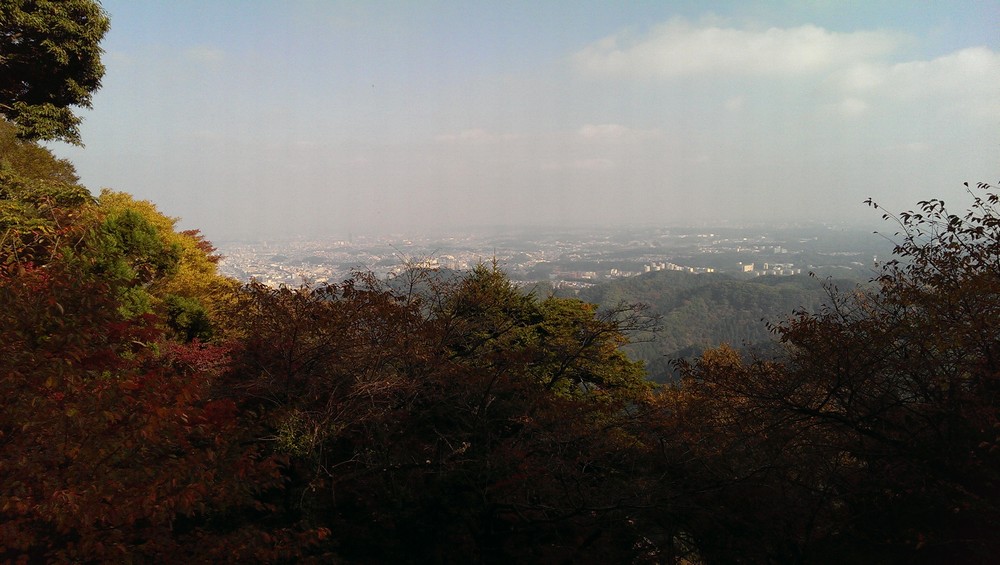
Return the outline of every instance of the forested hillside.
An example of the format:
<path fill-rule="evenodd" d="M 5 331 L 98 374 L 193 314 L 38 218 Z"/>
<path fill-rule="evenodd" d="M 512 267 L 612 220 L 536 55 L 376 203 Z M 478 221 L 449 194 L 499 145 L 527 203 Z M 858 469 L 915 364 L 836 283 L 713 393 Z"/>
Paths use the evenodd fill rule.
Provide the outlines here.
<path fill-rule="evenodd" d="M 785 321 L 797 311 L 815 311 L 830 300 L 830 288 L 853 289 L 862 283 L 845 280 L 824 280 L 804 275 L 778 277 L 772 276 L 748 280 L 715 273 L 697 274 L 675 271 L 661 271 L 593 286 L 574 295 L 608 309 L 620 304 L 640 303 L 649 307 L 648 314 L 658 318 L 659 323 L 656 333 L 632 336 L 635 341 L 624 348 L 632 357 L 644 363 L 652 380 L 662 383 L 676 380 L 678 376 L 672 361 L 698 356 L 703 350 L 725 344 L 738 349 L 774 350 L 775 338 L 771 331 L 772 325 Z"/>
<path fill-rule="evenodd" d="M 394 288 L 367 276 L 313 289 L 272 289 L 258 285 L 239 286 L 215 274 L 212 248 L 196 233 L 180 233 L 150 203 L 107 191 L 94 199 L 74 183 L 73 169 L 33 143 L 16 140 L 7 126 L 2 187 L 4 260 L 0 274 L 0 356 L 3 360 L 3 416 L 0 420 L 0 558 L 12 560 L 152 560 L 267 561 L 305 558 L 389 561 L 472 558 L 545 560 L 570 558 L 588 536 L 611 536 L 628 527 L 621 517 L 640 487 L 624 470 L 635 464 L 634 407 L 652 393 L 640 367 L 620 353 L 624 330 L 638 329 L 644 319 L 628 310 L 603 315 L 579 299 L 525 297 L 499 270 L 485 266 L 450 282 L 422 278 Z M 616 544 L 592 555 L 633 550 Z"/>
<path fill-rule="evenodd" d="M 1000 551 L 1000 222 L 1000 196 L 992 184 L 967 187 L 974 205 L 954 215 L 938 199 L 919 203 L 917 211 L 885 216 L 898 232 L 895 256 L 870 287 L 832 294 L 824 306 L 810 304 L 774 329 L 786 356 L 772 360 L 721 345 L 680 366 L 678 382 L 659 387 L 624 352 L 628 335 L 645 335 L 656 321 L 638 307 L 601 308 L 579 298 L 525 295 L 493 264 L 445 281 L 415 269 L 390 282 L 365 274 L 310 289 L 240 285 L 216 274 L 214 248 L 197 232 L 182 232 L 152 204 L 112 190 L 94 196 L 79 184 L 71 163 L 57 159 L 35 140 L 55 131 L 13 112 L 0 130 L 0 562 L 471 563 L 992 563 Z M 818 281 L 783 279 L 742 286 L 722 278 L 702 280 L 641 277 L 591 298 L 610 304 L 643 296 L 667 315 L 718 318 L 704 327 L 725 328 L 712 303 L 734 312 L 782 307 L 814 295 Z M 16 11 L 44 5 L 63 31 L 94 18 L 96 4 L 80 0 L 63 4 L 2 2 L 2 26 L 24 21 Z"/>

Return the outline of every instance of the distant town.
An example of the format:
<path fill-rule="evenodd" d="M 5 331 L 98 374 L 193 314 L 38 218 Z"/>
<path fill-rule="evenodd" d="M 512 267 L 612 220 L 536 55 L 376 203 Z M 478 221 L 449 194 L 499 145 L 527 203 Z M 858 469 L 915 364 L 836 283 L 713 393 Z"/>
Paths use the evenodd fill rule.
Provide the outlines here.
<path fill-rule="evenodd" d="M 725 273 L 736 277 L 783 276 L 811 273 L 824 277 L 870 279 L 876 272 L 878 261 L 890 253 L 893 245 L 887 238 L 860 229 L 824 225 L 748 228 L 658 228 L 607 230 L 520 230 L 476 235 L 351 237 L 343 240 L 329 239 L 220 242 L 221 273 L 243 281 L 255 280 L 273 286 L 339 282 L 357 271 L 371 272 L 383 278 L 411 268 L 467 270 L 480 263 L 496 260 L 514 281 L 527 285 L 546 281 L 556 288 L 582 288 L 612 279 L 635 276 L 654 271 L 671 270 L 699 273 Z"/>

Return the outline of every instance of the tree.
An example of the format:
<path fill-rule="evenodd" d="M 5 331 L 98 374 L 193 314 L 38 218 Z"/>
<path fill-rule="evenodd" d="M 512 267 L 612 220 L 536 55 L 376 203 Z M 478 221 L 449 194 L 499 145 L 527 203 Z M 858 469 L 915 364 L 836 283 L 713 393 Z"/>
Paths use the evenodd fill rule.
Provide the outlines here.
<path fill-rule="evenodd" d="M 284 471 L 289 486 L 277 504 L 286 509 L 289 523 L 317 524 L 333 532 L 326 549 L 346 561 L 601 562 L 629 561 L 636 555 L 635 528 L 627 518 L 645 494 L 629 471 L 637 456 L 636 415 L 650 394 L 640 366 L 621 355 L 623 321 L 575 300 L 541 301 L 519 291 L 499 269 L 482 266 L 456 281 L 433 281 L 397 290 L 365 274 L 336 285 L 294 289 L 248 285 L 234 303 L 229 333 L 240 336 L 226 388 L 239 394 L 241 411 L 260 414 L 256 436 L 268 439 L 274 450 L 290 458 Z"/>
<path fill-rule="evenodd" d="M 153 316 L 122 320 L 111 282 L 94 276 L 77 261 L 56 256 L 45 267 L 26 265 L 16 272 L 0 274 L 0 562 L 64 562 L 153 561 L 195 557 L 212 561 L 274 561 L 302 541 L 295 533 L 266 525 L 267 509 L 258 495 L 280 487 L 277 458 L 262 453 L 261 445 L 248 435 L 231 397 L 217 392 L 215 380 L 228 363 L 225 347 L 172 343 L 164 339 L 162 324 Z"/>
<path fill-rule="evenodd" d="M 722 509 L 691 520 L 690 529 L 708 561 L 731 562 L 740 554 L 785 562 L 845 562 L 862 560 L 917 563 L 988 563 L 1000 549 L 1000 537 L 993 526 L 1000 518 L 1000 330 L 1000 215 L 996 190 L 983 182 L 970 192 L 974 203 L 965 215 L 951 214 L 939 199 L 921 202 L 917 211 L 883 216 L 898 223 L 896 253 L 871 287 L 832 293 L 829 305 L 815 313 L 802 312 L 774 330 L 789 351 L 785 360 L 743 359 L 730 350 L 709 351 L 696 364 L 683 364 L 684 384 L 672 393 L 673 412 L 683 421 L 687 438 L 680 443 L 694 455 L 684 472 L 696 486 L 692 507 Z M 748 492 L 759 502 L 747 505 Z"/>
<path fill-rule="evenodd" d="M 92 92 L 99 88 L 105 69 L 100 59 L 102 52 L 99 44 L 109 27 L 109 20 L 98 2 L 91 0 L 1 0 L 0 5 L 0 114 L 15 124 L 20 137 L 28 139 L 61 140 L 76 144 L 82 143 L 78 129 L 81 119 L 72 112 L 71 106 L 90 108 Z"/>
<path fill-rule="evenodd" d="M 657 330 L 657 317 L 647 315 L 643 305 L 621 303 L 602 309 L 577 299 L 550 297 L 540 300 L 532 293 L 524 293 L 495 265 L 489 266 L 480 264 L 452 288 L 446 289 L 434 316 L 453 355 L 471 363 L 507 361 L 515 353 L 524 357 L 522 363 L 530 365 L 534 380 L 546 389 L 564 396 L 591 397 L 621 394 L 627 397 L 649 390 L 641 364 L 631 361 L 621 350 L 629 341 L 629 336 L 643 336 Z"/>
<path fill-rule="evenodd" d="M 236 286 L 216 273 L 212 246 L 197 233 L 175 233 L 174 223 L 149 204 L 120 193 L 104 192 L 98 202 L 76 182 L 72 166 L 31 141 L 15 139 L 10 124 L 0 123 L 0 277 L 0 561 L 154 561 L 186 555 L 214 561 L 270 561 L 292 559 L 324 533 L 318 530 L 292 530 L 266 520 L 272 512 L 262 498 L 280 489 L 278 469 L 283 456 L 266 451 L 248 432 L 254 419 L 237 411 L 233 393 L 218 386 L 218 378 L 230 364 L 226 345 L 202 343 L 214 333 L 213 300 Z"/>
<path fill-rule="evenodd" d="M 134 314 L 155 312 L 165 319 L 172 329 L 188 339 L 206 340 L 214 334 L 213 320 L 218 313 L 219 302 L 227 299 L 238 284 L 219 275 L 217 271 L 218 255 L 213 255 L 214 247 L 196 230 L 178 232 L 175 228 L 177 220 L 164 215 L 151 202 L 134 199 L 130 194 L 104 189 L 98 197 L 96 226 L 91 232 L 86 253 L 90 256 L 94 269 L 109 279 L 117 279 L 129 283 L 121 288 L 124 309 Z"/>
<path fill-rule="evenodd" d="M 75 168 L 68 160 L 55 157 L 50 150 L 35 143 L 17 137 L 17 129 L 12 123 L 0 119 L 0 159 L 13 169 L 21 178 L 53 182 L 60 182 L 68 184 L 77 184 L 79 180 Z"/>
<path fill-rule="evenodd" d="M 58 159 L 48 150 L 34 142 L 17 139 L 12 125 L 0 120 L 0 270 L 15 269 L 28 263 L 43 264 L 59 246 L 75 246 L 84 235 L 83 231 L 75 229 L 88 215 L 93 199 L 89 192 L 78 184 L 74 167 L 67 161 Z"/>

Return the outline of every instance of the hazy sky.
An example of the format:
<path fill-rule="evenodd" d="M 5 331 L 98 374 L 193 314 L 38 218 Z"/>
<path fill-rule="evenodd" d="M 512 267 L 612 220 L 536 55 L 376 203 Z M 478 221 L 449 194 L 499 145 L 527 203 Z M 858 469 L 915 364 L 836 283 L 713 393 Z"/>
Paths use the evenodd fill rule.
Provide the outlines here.
<path fill-rule="evenodd" d="M 212 239 L 425 231 L 479 225 L 614 225 L 784 221 L 792 219 L 861 220 L 875 225 L 878 215 L 861 204 L 867 196 L 901 210 L 924 198 L 958 196 L 962 181 L 1000 181 L 1000 1 L 864 1 L 678 2 L 432 1 L 348 2 L 320 0 L 104 0 L 113 25 L 104 42 L 107 75 L 82 128 L 86 148 L 51 146 L 76 164 L 85 184 L 95 192 L 105 186 L 151 200 L 186 228 L 199 227 Z"/>

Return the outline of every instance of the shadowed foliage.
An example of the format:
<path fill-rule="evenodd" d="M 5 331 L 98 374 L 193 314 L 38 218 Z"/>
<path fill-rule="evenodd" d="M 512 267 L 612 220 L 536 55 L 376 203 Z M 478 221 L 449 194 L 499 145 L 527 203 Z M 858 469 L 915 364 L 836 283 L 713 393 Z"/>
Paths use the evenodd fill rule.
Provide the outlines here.
<path fill-rule="evenodd" d="M 90 108 L 92 92 L 99 88 L 105 69 L 102 63 L 100 42 L 109 28 L 109 21 L 98 2 L 90 0 L 1 0 L 0 5 L 0 114 L 14 124 L 19 137 L 40 140 L 61 140 L 81 145 L 79 130 L 80 118 L 73 113 L 72 106 Z"/>

